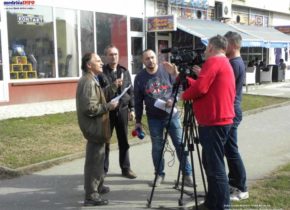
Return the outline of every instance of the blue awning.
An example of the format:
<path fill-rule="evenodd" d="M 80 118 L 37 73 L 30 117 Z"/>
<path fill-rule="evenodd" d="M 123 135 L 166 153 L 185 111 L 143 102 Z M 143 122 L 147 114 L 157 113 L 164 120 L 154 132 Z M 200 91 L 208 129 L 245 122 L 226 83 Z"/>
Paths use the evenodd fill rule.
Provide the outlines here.
<path fill-rule="evenodd" d="M 241 32 L 246 33 L 253 36 L 257 37 L 259 39 L 263 40 L 263 47 L 268 48 L 286 48 L 290 42 L 290 36 L 279 31 L 274 28 L 270 27 L 263 27 L 244 25 L 231 25 L 232 27 Z"/>
<path fill-rule="evenodd" d="M 241 32 L 240 30 L 236 29 L 230 25 L 216 21 L 203 20 L 195 19 L 190 19 L 178 18 L 177 21 L 177 28 L 200 38 L 203 44 L 207 45 L 208 43 L 208 39 L 218 34 L 220 35 L 224 35 L 229 31 L 233 31 L 239 33 L 242 37 L 243 41 L 242 42 L 242 47 L 264 47 L 264 40 L 257 37 L 247 33 Z"/>

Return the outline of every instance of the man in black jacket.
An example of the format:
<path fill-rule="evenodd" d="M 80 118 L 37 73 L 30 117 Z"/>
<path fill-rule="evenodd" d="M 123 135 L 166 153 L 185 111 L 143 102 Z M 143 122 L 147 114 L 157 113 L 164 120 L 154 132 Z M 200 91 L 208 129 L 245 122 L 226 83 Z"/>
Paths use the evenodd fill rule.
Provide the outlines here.
<path fill-rule="evenodd" d="M 131 85 L 128 91 L 120 98 L 119 105 L 116 109 L 110 112 L 110 121 L 111 131 L 112 133 L 115 127 L 116 131 L 119 149 L 119 164 L 122 171 L 122 176 L 132 179 L 137 177 L 135 173 L 131 170 L 129 156 L 128 130 L 128 121 L 134 119 L 134 108 L 133 89 L 130 74 L 126 68 L 118 64 L 119 60 L 119 51 L 116 46 L 110 45 L 105 49 L 105 53 L 107 64 L 103 66 L 103 72 L 102 79 L 103 87 L 113 83 L 117 79 L 122 79 L 122 83 L 118 88 L 117 93 L 113 95 L 111 94 L 105 93 L 106 99 L 108 101 L 120 94 L 124 89 Z M 109 160 L 110 144 L 106 144 L 105 162 L 104 167 L 105 173 L 107 173 L 109 168 Z"/>

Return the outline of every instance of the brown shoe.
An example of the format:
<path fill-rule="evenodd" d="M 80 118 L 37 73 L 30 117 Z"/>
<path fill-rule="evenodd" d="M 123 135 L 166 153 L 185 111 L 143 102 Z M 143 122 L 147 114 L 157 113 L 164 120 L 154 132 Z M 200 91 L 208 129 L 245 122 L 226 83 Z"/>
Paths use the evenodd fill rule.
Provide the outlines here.
<path fill-rule="evenodd" d="M 130 169 L 126 170 L 123 170 L 122 172 L 122 176 L 127 177 L 125 178 L 133 179 L 137 178 L 137 175 Z"/>

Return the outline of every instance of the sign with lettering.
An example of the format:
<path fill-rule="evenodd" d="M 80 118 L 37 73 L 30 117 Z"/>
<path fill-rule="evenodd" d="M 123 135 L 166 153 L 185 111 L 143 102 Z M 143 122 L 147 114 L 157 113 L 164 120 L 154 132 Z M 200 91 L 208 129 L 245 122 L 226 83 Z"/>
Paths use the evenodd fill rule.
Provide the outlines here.
<path fill-rule="evenodd" d="M 165 31 L 172 31 L 176 30 L 176 17 L 172 15 L 168 15 L 164 16 L 160 16 L 148 17 L 147 20 L 147 32 Z"/>
<path fill-rule="evenodd" d="M 43 24 L 44 20 L 43 21 L 43 17 L 42 15 L 38 15 L 24 14 L 17 14 L 17 23 L 20 24 L 35 25 L 39 25 Z"/>

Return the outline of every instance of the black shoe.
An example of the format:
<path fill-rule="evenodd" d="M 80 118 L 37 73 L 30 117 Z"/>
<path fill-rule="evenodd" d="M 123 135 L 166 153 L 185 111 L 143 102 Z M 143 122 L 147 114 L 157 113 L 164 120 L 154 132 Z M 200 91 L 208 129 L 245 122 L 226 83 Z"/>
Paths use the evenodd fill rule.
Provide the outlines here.
<path fill-rule="evenodd" d="M 105 194 L 110 192 L 110 187 L 106 186 L 103 185 L 101 189 L 97 191 L 99 191 L 99 194 Z"/>
<path fill-rule="evenodd" d="M 84 206 L 95 206 L 108 205 L 108 203 L 109 203 L 107 199 L 97 198 L 93 198 L 95 199 L 86 199 L 84 202 Z"/>
<path fill-rule="evenodd" d="M 125 178 L 133 179 L 137 178 L 137 175 L 130 169 L 122 171 L 122 176 L 127 177 Z"/>

